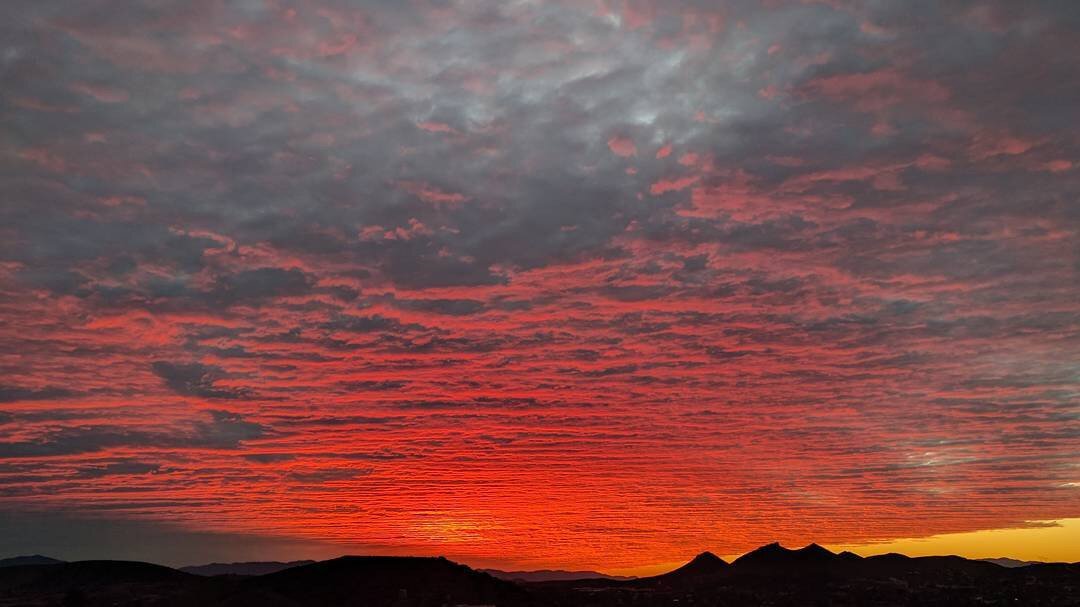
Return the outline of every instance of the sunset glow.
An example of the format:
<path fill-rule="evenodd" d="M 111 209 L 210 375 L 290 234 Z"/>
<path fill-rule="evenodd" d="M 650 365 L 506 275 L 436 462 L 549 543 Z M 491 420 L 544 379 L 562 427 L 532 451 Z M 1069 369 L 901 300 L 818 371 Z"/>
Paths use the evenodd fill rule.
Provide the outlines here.
<path fill-rule="evenodd" d="M 1025 527 L 949 534 L 909 539 L 900 539 L 875 545 L 837 546 L 838 550 L 849 549 L 861 555 L 870 555 L 894 552 L 915 556 L 962 554 L 972 558 L 999 558 L 1006 554 L 1015 559 L 1048 562 L 1072 562 L 1076 560 L 1076 547 L 1080 540 L 1080 519 L 1066 519 L 1059 521 L 1044 521 L 1034 522 Z"/>
<path fill-rule="evenodd" d="M 64 557 L 135 557 L 172 564 L 248 558 L 323 558 L 340 554 L 441 555 L 477 566 L 656 573 L 704 551 L 733 556 L 772 541 L 878 551 L 1080 561 L 1080 152 L 1077 10 L 1073 3 L 613 0 L 550 2 L 289 0 L 134 2 L 120 18 L 108 3 L 6 1 L 0 13 L 0 391 L 0 548 Z"/>

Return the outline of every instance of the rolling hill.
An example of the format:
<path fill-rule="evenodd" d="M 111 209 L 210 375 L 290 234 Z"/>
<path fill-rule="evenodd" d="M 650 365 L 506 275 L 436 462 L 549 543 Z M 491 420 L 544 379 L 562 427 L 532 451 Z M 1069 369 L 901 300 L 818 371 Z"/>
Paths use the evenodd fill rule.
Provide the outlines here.
<path fill-rule="evenodd" d="M 849 553 L 835 554 L 815 544 L 795 550 L 771 543 L 728 563 L 706 551 L 677 569 L 657 576 L 627 580 L 604 578 L 561 580 L 508 581 L 440 557 L 382 557 L 352 556 L 293 566 L 261 575 L 238 575 L 235 568 L 224 575 L 199 575 L 146 563 L 119 561 L 48 562 L 40 564 L 17 564 L 0 568 L 0 607 L 227 607 L 330 607 L 360 605 L 375 607 L 432 607 L 448 605 L 496 605 L 504 607 L 589 607 L 697 605 L 756 606 L 828 605 L 832 607 L 935 605 L 1080 607 L 1080 564 L 1034 564 L 1010 569 L 990 562 L 954 557 L 912 557 L 890 554 L 863 558 Z M 292 563 L 246 563 L 241 566 L 278 567 Z"/>

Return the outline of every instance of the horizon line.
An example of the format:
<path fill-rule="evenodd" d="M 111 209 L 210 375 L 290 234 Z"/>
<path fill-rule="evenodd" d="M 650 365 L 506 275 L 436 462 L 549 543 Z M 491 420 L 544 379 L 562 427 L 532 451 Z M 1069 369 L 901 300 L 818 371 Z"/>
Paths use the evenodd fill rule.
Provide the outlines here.
<path fill-rule="evenodd" d="M 443 554 L 421 554 L 338 553 L 334 556 L 315 558 L 300 558 L 214 559 L 181 565 L 170 565 L 154 559 L 130 558 L 62 558 L 36 551 L 0 558 L 41 557 L 54 558 L 63 562 L 97 561 L 142 562 L 177 570 L 213 564 L 230 564 L 264 562 L 276 562 L 285 563 L 299 561 L 321 562 L 350 557 L 399 558 L 441 558 L 470 567 L 475 570 L 496 570 L 510 572 L 563 571 L 594 573 L 609 576 L 646 578 L 674 571 L 706 553 L 716 556 L 729 565 L 742 556 L 773 544 L 792 552 L 817 545 L 834 554 L 849 552 L 864 558 L 889 554 L 899 554 L 909 558 L 954 556 L 974 561 L 1005 559 L 1036 563 L 1061 563 L 1072 564 L 1080 561 L 1067 558 L 1026 558 L 1011 552 L 994 552 L 992 556 L 967 554 L 954 550 L 928 551 L 924 550 L 904 551 L 898 547 L 904 545 L 914 547 L 943 545 L 940 541 L 961 536 L 1042 532 L 1052 529 L 1062 530 L 1080 538 L 1080 518 L 1051 521 L 1028 521 L 1039 526 L 997 529 L 930 536 L 923 538 L 900 538 L 893 540 L 860 544 L 845 544 L 810 542 L 797 548 L 788 547 L 782 541 L 766 542 L 744 552 L 725 553 L 705 548 L 682 560 L 661 562 L 626 568 L 608 568 L 569 565 L 535 566 L 506 564 L 497 566 L 480 564 L 484 559 L 454 557 Z M 1016 547 L 1028 547 L 1022 543 L 1017 543 Z"/>

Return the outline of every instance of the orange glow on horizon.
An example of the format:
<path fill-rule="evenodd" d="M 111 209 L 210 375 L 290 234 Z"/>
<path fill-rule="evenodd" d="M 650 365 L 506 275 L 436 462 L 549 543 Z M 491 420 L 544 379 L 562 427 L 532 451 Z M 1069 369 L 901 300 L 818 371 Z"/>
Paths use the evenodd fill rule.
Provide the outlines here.
<path fill-rule="evenodd" d="M 906 538 L 871 544 L 846 544 L 828 546 L 834 550 L 848 550 L 864 556 L 895 552 L 912 556 L 956 555 L 974 559 L 1007 557 L 1022 560 L 1049 562 L 1080 562 L 1080 518 L 1051 521 L 1036 521 L 1029 527 L 984 530 L 969 532 L 936 535 L 923 538 Z"/>
<path fill-rule="evenodd" d="M 1033 521 L 1030 527 L 985 530 L 932 536 L 921 538 L 904 538 L 873 543 L 831 544 L 825 547 L 835 552 L 850 551 L 863 556 L 898 553 L 913 557 L 954 555 L 972 559 L 997 558 L 1005 557 L 1020 560 L 1047 562 L 1080 562 L 1080 519 L 1064 519 L 1055 521 Z M 601 571 L 613 575 L 652 576 L 676 569 L 690 560 L 692 555 L 683 560 Z M 732 563 L 741 553 L 720 555 L 727 562 Z M 803 547 L 798 543 L 787 543 L 788 548 Z"/>

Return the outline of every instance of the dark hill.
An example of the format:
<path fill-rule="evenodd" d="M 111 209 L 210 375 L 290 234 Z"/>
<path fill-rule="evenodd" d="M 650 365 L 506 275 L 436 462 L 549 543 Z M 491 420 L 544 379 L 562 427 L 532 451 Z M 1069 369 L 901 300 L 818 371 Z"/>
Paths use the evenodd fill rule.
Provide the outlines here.
<path fill-rule="evenodd" d="M 575 588 L 596 591 L 607 589 L 661 589 L 665 590 L 693 588 L 725 574 L 730 568 L 729 564 L 711 552 L 706 551 L 698 555 L 688 562 L 674 570 L 655 576 L 627 579 L 605 578 L 570 579 L 549 582 L 545 585 L 552 590 L 559 588 L 566 589 Z"/>
<path fill-rule="evenodd" d="M 849 551 L 843 551 L 838 554 L 837 558 L 842 561 L 847 561 L 849 562 L 862 560 L 864 558 L 859 555 Z"/>
<path fill-rule="evenodd" d="M 734 561 L 733 566 L 740 570 L 757 569 L 777 572 L 788 571 L 796 571 L 802 568 L 815 568 L 835 562 L 839 559 L 836 554 L 816 544 L 811 544 L 799 549 L 789 549 L 782 546 L 778 543 L 772 543 L 745 554 Z"/>
<path fill-rule="evenodd" d="M 242 577 L 228 576 L 204 577 L 145 563 L 108 561 L 89 561 L 49 565 L 14 566 L 0 570 L 0 606 L 40 607 L 57 605 L 148 607 L 214 606 L 245 607 L 290 607 L 363 605 L 373 607 L 387 606 L 496 605 L 511 607 L 528 604 L 528 593 L 519 586 L 440 558 L 386 557 L 343 557 L 333 560 L 303 565 L 260 576 Z"/>
<path fill-rule="evenodd" d="M 123 583 L 157 583 L 169 581 L 185 581 L 190 575 L 164 566 L 132 561 L 101 561 L 83 561 L 38 565 L 11 566 L 0 570 L 0 584 L 16 583 L 30 585 L 62 586 L 71 584 L 88 585 L 110 582 Z"/>
<path fill-rule="evenodd" d="M 706 551 L 701 553 L 689 562 L 675 570 L 663 575 L 669 576 L 686 577 L 695 577 L 705 575 L 712 575 L 721 571 L 728 567 L 728 563 L 711 552 Z"/>
<path fill-rule="evenodd" d="M 975 583 L 975 580 L 998 577 L 1003 567 L 986 561 L 971 560 L 956 556 L 910 557 L 899 554 L 889 554 L 867 557 L 852 566 L 851 571 L 865 577 L 878 578 L 890 577 L 901 579 L 917 578 L 922 581 L 946 584 L 965 582 Z"/>
<path fill-rule="evenodd" d="M 166 567 L 140 562 L 118 561 L 81 561 L 66 563 L 13 566 L 0 569 L 0 605 L 22 605 L 27 607 L 41 605 L 134 605 L 134 597 L 143 605 L 173 605 L 195 589 L 191 582 L 199 578 Z"/>
<path fill-rule="evenodd" d="M 680 586 L 688 586 L 697 584 L 704 580 L 721 574 L 730 567 L 728 563 L 711 552 L 706 551 L 698 555 L 689 562 L 670 572 L 656 576 L 635 580 L 630 583 L 637 586 L 669 587 Z"/>
<path fill-rule="evenodd" d="M 527 602 L 528 595 L 521 587 L 443 558 L 413 557 L 373 557 L 347 556 L 244 580 L 245 587 L 275 594 L 305 605 L 339 605 L 362 604 L 374 607 L 404 604 L 415 605 L 471 604 L 519 605 Z"/>

